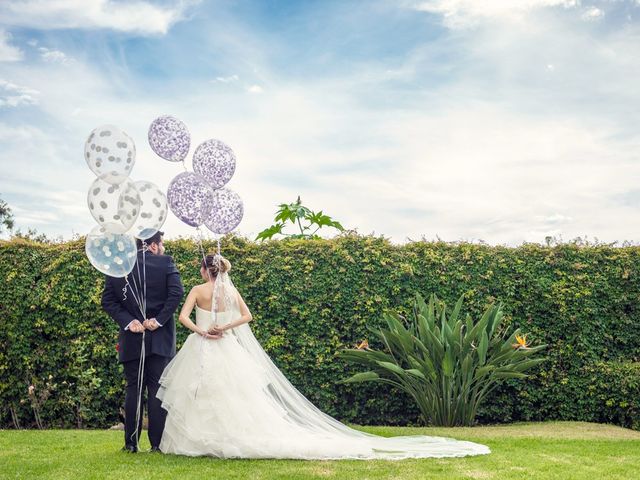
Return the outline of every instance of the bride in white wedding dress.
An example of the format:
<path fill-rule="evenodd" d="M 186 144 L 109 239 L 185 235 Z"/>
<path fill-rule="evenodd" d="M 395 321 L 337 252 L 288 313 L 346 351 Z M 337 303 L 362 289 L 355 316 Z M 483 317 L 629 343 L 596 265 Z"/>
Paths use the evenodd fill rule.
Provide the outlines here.
<path fill-rule="evenodd" d="M 235 288 L 228 274 L 230 263 L 218 255 L 210 255 L 202 262 L 201 274 L 205 282 L 191 290 L 180 313 L 180 322 L 194 332 L 187 339 L 179 352 L 166 368 L 160 380 L 158 395 L 167 414 L 165 427 L 160 446 L 161 452 L 193 456 L 210 456 L 224 458 L 352 459 L 393 459 L 440 457 L 457 457 L 490 453 L 488 447 L 470 442 L 430 436 L 380 437 L 350 428 L 320 411 L 293 386 L 273 363 L 254 337 L 248 324 L 253 319 L 241 295 Z M 196 311 L 196 324 L 189 319 L 194 307 Z"/>

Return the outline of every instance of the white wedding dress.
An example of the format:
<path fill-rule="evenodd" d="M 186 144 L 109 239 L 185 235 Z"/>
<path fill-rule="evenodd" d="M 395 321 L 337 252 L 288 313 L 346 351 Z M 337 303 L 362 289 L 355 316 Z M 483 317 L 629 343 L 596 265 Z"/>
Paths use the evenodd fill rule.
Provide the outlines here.
<path fill-rule="evenodd" d="M 177 355 L 166 368 L 160 380 L 161 387 L 157 395 L 168 414 L 160 447 L 162 452 L 192 456 L 210 456 L 224 458 L 350 459 L 393 459 L 437 457 L 457 457 L 490 453 L 488 447 L 474 443 L 438 437 L 416 436 L 384 438 L 352 429 L 323 413 L 312 404 L 286 379 L 257 342 L 247 324 L 228 331 L 220 340 L 206 339 L 194 333 L 190 335 Z M 221 290 L 215 296 L 221 311 L 215 313 L 196 307 L 196 324 L 206 330 L 213 324 L 226 324 L 240 317 L 236 299 L 237 293 L 227 274 L 221 274 L 216 282 Z"/>

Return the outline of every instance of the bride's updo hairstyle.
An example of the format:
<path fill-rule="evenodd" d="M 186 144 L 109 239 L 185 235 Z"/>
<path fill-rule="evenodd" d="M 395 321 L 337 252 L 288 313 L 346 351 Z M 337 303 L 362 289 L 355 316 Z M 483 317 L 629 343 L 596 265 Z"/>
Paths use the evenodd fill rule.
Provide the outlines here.
<path fill-rule="evenodd" d="M 219 272 L 224 273 L 230 271 L 231 267 L 231 263 L 225 258 L 220 255 L 215 255 L 211 254 L 206 256 L 205 260 L 201 262 L 202 267 L 206 269 L 208 273 L 212 278 L 216 278 Z"/>

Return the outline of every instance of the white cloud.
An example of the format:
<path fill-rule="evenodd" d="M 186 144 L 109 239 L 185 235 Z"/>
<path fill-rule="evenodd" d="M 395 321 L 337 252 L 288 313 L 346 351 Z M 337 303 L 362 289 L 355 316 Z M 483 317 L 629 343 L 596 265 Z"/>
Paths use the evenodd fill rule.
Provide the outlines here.
<path fill-rule="evenodd" d="M 222 83 L 230 83 L 235 82 L 239 80 L 239 76 L 235 74 L 230 76 L 224 77 L 216 77 L 216 81 Z"/>
<path fill-rule="evenodd" d="M 0 28 L 0 62 L 13 62 L 21 60 L 23 57 L 23 52 L 19 48 L 9 43 L 12 37 L 10 33 Z"/>
<path fill-rule="evenodd" d="M 537 216 L 536 219 L 537 220 L 549 225 L 554 225 L 566 223 L 570 223 L 574 218 L 558 213 L 547 216 Z"/>
<path fill-rule="evenodd" d="M 238 88 L 211 88 L 210 81 L 192 89 L 174 83 L 157 95 L 125 82 L 116 85 L 107 74 L 114 65 L 76 63 L 63 70 L 41 62 L 22 70 L 12 63 L 11 80 L 40 90 L 41 132 L 5 126 L 6 134 L 0 128 L 0 192 L 10 191 L 8 202 L 20 208 L 22 228 L 43 219 L 29 213 L 50 209 L 58 219 L 38 224 L 41 230 L 54 235 L 89 231 L 94 223 L 85 207 L 86 190 L 93 179 L 82 158 L 82 142 L 91 129 L 102 123 L 117 123 L 137 141 L 138 156 L 132 179 L 147 179 L 164 188 L 181 169 L 152 155 L 145 139 L 151 119 L 167 112 L 185 121 L 191 132 L 193 148 L 206 138 L 219 138 L 232 147 L 238 157 L 237 171 L 229 185 L 243 197 L 246 212 L 239 231 L 252 237 L 269 224 L 279 203 L 295 200 L 299 193 L 307 206 L 321 210 L 362 233 L 377 232 L 400 242 L 409 238 L 482 239 L 491 243 L 543 242 L 545 236 L 596 236 L 604 240 L 621 240 L 634 236 L 639 216 L 636 207 L 616 204 L 614 196 L 637 190 L 636 179 L 640 177 L 638 123 L 640 96 L 634 82 L 640 75 L 636 49 L 640 34 L 633 25 L 600 37 L 567 28 L 562 19 L 524 31 L 516 26 L 462 31 L 429 44 L 391 65 L 374 62 L 355 65 L 349 74 L 292 78 L 271 67 L 249 34 L 230 35 L 247 65 L 259 65 L 261 76 L 252 77 L 257 86 L 268 85 L 260 96 L 246 95 L 250 75 L 227 64 L 222 71 L 241 74 L 220 77 Z M 165 227 L 169 237 L 195 234 L 171 215 Z M 402 91 L 385 89 L 385 82 L 404 81 Z M 427 80 L 436 73 L 439 78 L 435 85 Z M 30 168 L 15 169 L 27 159 Z M 576 15 L 576 23 L 588 30 Z M 420 78 L 420 86 L 409 83 Z"/>
<path fill-rule="evenodd" d="M 263 92 L 263 87 L 262 87 L 259 85 L 252 85 L 247 88 L 247 90 L 248 92 L 254 94 L 259 94 Z"/>
<path fill-rule="evenodd" d="M 65 53 L 59 50 L 46 48 L 47 47 L 39 47 L 38 50 L 40 53 L 41 57 L 44 61 L 54 63 L 58 63 L 67 66 L 71 64 L 74 60 L 66 55 Z"/>
<path fill-rule="evenodd" d="M 164 34 L 177 22 L 183 19 L 187 8 L 198 1 L 194 0 L 180 0 L 172 3 L 168 6 L 159 6 L 148 1 L 138 0 L 119 2 L 112 0 L 4 0 L 0 6 L 0 17 L 5 25 L 9 25 L 41 29 L 64 29 L 68 28 L 83 29 L 103 28 L 145 35 L 154 34 Z"/>
<path fill-rule="evenodd" d="M 605 13 L 604 11 L 596 7 L 593 6 L 586 9 L 581 16 L 583 20 L 590 21 L 594 21 L 599 20 L 604 17 Z"/>
<path fill-rule="evenodd" d="M 516 22 L 521 20 L 534 10 L 549 7 L 575 7 L 580 4 L 580 0 L 450 0 L 422 0 L 411 3 L 412 8 L 426 12 L 443 15 L 446 24 L 452 28 L 469 27 L 482 20 L 494 20 L 510 22 Z"/>
<path fill-rule="evenodd" d="M 0 79 L 0 108 L 5 107 L 16 107 L 22 105 L 34 105 L 38 103 L 38 96 L 40 92 L 34 89 L 27 87 L 14 84 L 3 79 Z"/>

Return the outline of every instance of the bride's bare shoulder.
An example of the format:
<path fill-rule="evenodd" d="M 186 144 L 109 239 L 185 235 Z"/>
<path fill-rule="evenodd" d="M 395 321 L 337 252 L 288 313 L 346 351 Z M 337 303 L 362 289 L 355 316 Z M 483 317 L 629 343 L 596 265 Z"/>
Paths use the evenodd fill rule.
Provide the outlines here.
<path fill-rule="evenodd" d="M 207 291 L 207 284 L 205 283 L 197 285 L 196 284 L 193 288 L 192 286 L 192 291 L 199 294 L 204 292 Z"/>

